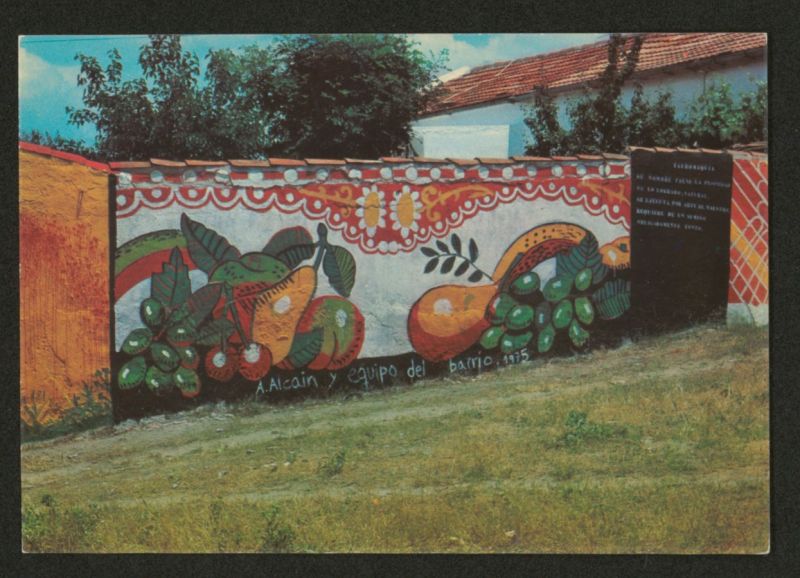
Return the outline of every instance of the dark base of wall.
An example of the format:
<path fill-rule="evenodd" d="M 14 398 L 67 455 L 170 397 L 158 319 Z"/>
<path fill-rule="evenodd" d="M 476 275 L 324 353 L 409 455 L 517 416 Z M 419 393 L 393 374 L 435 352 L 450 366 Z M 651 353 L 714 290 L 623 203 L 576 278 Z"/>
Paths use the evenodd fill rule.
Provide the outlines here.
<path fill-rule="evenodd" d="M 592 327 L 590 342 L 580 350 L 575 348 L 564 333 L 559 335 L 552 349 L 545 355 L 539 354 L 534 345 L 506 355 L 498 351 L 487 351 L 478 344 L 451 360 L 436 363 L 427 361 L 414 353 L 388 357 L 358 359 L 349 366 L 337 371 L 289 371 L 273 368 L 260 384 L 237 378 L 228 383 L 218 383 L 203 375 L 203 385 L 200 395 L 191 399 L 183 398 L 177 388 L 163 395 L 156 395 L 144 386 L 131 390 L 121 390 L 114 384 L 112 394 L 114 423 L 129 419 L 139 419 L 147 416 L 189 410 L 209 403 L 252 400 L 273 404 L 283 404 L 309 398 L 324 398 L 347 392 L 366 391 L 450 376 L 474 376 L 499 368 L 547 358 L 578 355 L 602 348 L 615 348 L 631 335 L 630 326 L 625 322 L 596 320 Z M 115 359 L 114 367 L 120 367 L 123 360 Z"/>

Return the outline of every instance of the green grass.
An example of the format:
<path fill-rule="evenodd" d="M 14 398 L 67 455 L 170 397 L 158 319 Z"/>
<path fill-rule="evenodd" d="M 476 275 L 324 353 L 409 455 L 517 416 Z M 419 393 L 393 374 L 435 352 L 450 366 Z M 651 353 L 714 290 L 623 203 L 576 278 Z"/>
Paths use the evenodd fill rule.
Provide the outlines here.
<path fill-rule="evenodd" d="M 369 393 L 360 398 L 317 400 L 277 408 L 249 402 L 144 421 L 131 429 L 105 428 L 66 440 L 29 443 L 22 446 L 23 532 L 26 551 L 144 552 L 297 551 L 324 552 L 762 552 L 768 549 L 768 330 L 736 326 L 729 328 L 706 327 L 575 358 L 539 361 L 472 378 L 436 381 Z"/>

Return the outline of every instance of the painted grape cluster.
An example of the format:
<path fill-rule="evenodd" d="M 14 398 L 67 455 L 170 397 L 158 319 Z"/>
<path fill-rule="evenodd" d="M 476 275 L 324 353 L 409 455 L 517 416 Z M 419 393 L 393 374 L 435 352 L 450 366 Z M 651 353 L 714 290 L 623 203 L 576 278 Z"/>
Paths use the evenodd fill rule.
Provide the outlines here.
<path fill-rule="evenodd" d="M 328 242 L 326 226 L 319 225 L 317 241 L 302 226 L 279 230 L 260 251 L 243 254 L 224 237 L 183 214 L 180 231 L 158 231 L 138 238 L 120 248 L 137 270 L 146 269 L 167 250 L 169 257 L 151 277 L 151 293 L 140 305 L 141 326 L 127 334 L 121 348 L 126 359 L 116 377 L 120 389 L 131 389 L 143 386 L 160 396 L 177 388 L 185 398 L 197 397 L 205 379 L 225 384 L 236 377 L 258 383 L 272 368 L 317 370 L 342 368 L 357 358 L 364 340 L 364 319 L 358 308 L 347 299 L 355 283 L 356 262 L 347 249 Z M 209 282 L 192 293 L 189 275 L 190 266 L 205 271 Z M 339 295 L 315 296 L 319 268 Z"/>
<path fill-rule="evenodd" d="M 600 247 L 591 231 L 570 223 L 553 223 L 535 227 L 515 240 L 503 255 L 491 275 L 480 270 L 475 263 L 478 251 L 471 240 L 468 257 L 461 257 L 459 239 L 453 238 L 454 252 L 437 240 L 438 251 L 424 247 L 423 254 L 430 258 L 424 272 L 432 272 L 441 257 L 463 259 L 463 274 L 469 266 L 476 270 L 468 280 L 473 282 L 487 279 L 490 283 L 479 285 L 444 285 L 431 289 L 414 304 L 409 319 L 409 336 L 416 351 L 430 361 L 441 361 L 462 353 L 477 342 L 486 350 L 498 350 L 507 355 L 525 348 L 544 354 L 550 351 L 562 333 L 574 347 L 580 349 L 586 347 L 590 338 L 590 328 L 597 318 L 610 321 L 623 315 L 630 308 L 630 285 L 621 272 L 629 266 L 629 238 L 622 237 Z M 544 281 L 535 269 L 548 259 L 555 259 L 555 276 Z M 448 273 L 452 267 L 447 260 L 441 272 Z"/>

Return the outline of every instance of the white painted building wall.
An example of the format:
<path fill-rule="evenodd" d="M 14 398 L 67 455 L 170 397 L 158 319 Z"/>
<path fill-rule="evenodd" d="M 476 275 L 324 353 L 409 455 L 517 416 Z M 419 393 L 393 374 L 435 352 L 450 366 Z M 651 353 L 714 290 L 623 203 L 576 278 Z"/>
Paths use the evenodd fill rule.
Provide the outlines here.
<path fill-rule="evenodd" d="M 446 158 L 505 157 L 525 154 L 525 148 L 531 139 L 529 130 L 524 123 L 524 107 L 531 101 L 514 103 L 506 101 L 468 109 L 464 109 L 420 119 L 413 124 L 415 135 L 415 154 L 435 158 Z M 679 117 L 688 113 L 690 105 L 712 82 L 718 83 L 723 80 L 730 84 L 735 98 L 742 94 L 756 90 L 756 81 L 765 81 L 767 77 L 766 59 L 751 61 L 741 61 L 710 71 L 692 70 L 688 68 L 676 69 L 671 74 L 661 73 L 639 80 L 646 95 L 651 97 L 659 92 L 670 91 Z M 582 94 L 580 89 L 556 96 L 560 123 L 565 127 L 569 127 L 569 120 L 566 113 L 569 101 L 579 98 Z M 629 105 L 635 84 L 630 83 L 623 90 L 622 98 L 625 105 Z"/>

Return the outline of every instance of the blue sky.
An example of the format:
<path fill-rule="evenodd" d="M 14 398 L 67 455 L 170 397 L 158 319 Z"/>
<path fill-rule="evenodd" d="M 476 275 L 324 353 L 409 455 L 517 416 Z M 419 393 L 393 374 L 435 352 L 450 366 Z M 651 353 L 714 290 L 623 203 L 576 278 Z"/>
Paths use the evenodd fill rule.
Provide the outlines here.
<path fill-rule="evenodd" d="M 82 91 L 76 84 L 79 66 L 74 57 L 78 52 L 97 57 L 103 65 L 107 62 L 106 52 L 117 47 L 122 57 L 124 77 L 140 73 L 137 60 L 140 46 L 148 41 L 145 35 L 119 36 L 52 36 L 24 36 L 19 38 L 19 79 L 20 131 L 27 132 L 35 129 L 44 132 L 59 133 L 66 137 L 94 141 L 94 131 L 91 126 L 77 127 L 67 124 L 66 106 L 80 107 Z M 410 34 L 423 50 L 439 51 L 446 48 L 449 52 L 449 69 L 454 70 L 561 49 L 604 39 L 608 35 L 596 33 L 571 33 L 567 34 Z M 211 49 L 236 48 L 252 44 L 267 45 L 279 37 L 275 35 L 183 35 L 182 40 L 184 48 L 194 52 L 202 59 Z"/>

